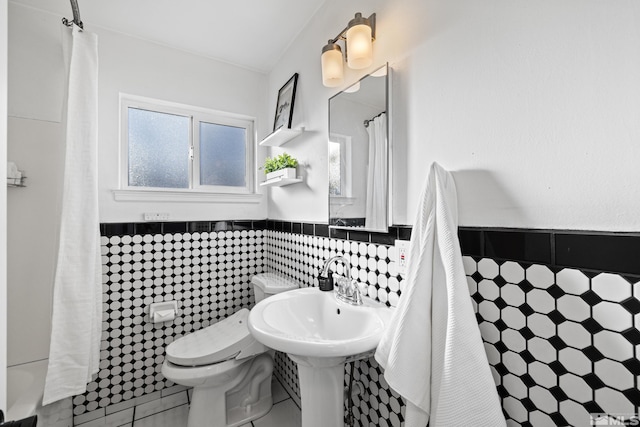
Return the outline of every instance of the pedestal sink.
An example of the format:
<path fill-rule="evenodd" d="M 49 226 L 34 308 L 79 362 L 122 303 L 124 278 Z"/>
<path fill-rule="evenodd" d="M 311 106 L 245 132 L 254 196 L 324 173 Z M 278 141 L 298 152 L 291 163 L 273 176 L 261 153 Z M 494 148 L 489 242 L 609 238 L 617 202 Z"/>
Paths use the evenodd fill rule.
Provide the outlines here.
<path fill-rule="evenodd" d="M 298 366 L 302 405 L 302 427 L 338 427 L 344 425 L 343 393 L 344 387 L 344 361 L 369 353 L 377 347 L 383 332 L 391 317 L 392 309 L 367 297 L 363 297 L 363 305 L 355 306 L 336 300 L 334 292 L 323 292 L 316 288 L 302 288 L 273 296 L 258 303 L 251 311 L 248 322 L 249 330 L 257 340 L 269 347 L 286 353 Z"/>

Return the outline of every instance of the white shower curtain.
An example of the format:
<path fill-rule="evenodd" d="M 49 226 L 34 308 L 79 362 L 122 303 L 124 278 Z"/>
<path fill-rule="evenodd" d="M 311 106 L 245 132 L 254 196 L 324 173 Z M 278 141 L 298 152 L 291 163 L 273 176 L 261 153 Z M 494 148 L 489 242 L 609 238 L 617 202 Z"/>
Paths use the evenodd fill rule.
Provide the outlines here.
<path fill-rule="evenodd" d="M 97 91 L 98 59 L 97 36 L 74 25 L 72 29 L 63 28 L 63 45 L 68 74 L 68 90 L 66 120 L 66 152 L 58 256 L 54 284 L 51 341 L 43 405 L 85 392 L 87 384 L 98 371 L 101 333 L 101 302 L 102 296 L 97 174 Z"/>
<path fill-rule="evenodd" d="M 386 114 L 382 113 L 377 117 L 370 121 L 367 130 L 369 137 L 369 158 L 367 182 L 367 190 L 365 220 L 365 227 L 374 230 L 386 230 L 387 224 L 387 161 L 388 157 L 387 152 L 387 125 Z"/>

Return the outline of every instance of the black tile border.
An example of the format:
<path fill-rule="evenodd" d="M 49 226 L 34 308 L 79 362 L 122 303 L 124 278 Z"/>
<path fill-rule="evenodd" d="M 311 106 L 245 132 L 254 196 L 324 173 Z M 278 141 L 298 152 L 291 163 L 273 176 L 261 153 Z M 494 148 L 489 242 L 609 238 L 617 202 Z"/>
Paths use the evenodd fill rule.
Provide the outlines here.
<path fill-rule="evenodd" d="M 325 224 L 320 223 L 296 222 L 265 219 L 259 220 L 197 221 L 193 222 L 150 222 L 128 223 L 102 223 L 100 227 L 101 235 L 107 237 L 140 234 L 156 234 L 188 232 L 234 231 L 236 230 L 261 229 L 320 237 L 326 237 L 370 243 L 394 245 L 396 239 L 410 240 L 412 226 L 390 226 L 387 233 L 375 232 L 369 232 L 362 230 L 355 230 L 332 228 Z"/>
<path fill-rule="evenodd" d="M 224 221 L 167 222 L 114 223 L 100 223 L 100 234 L 106 237 L 130 235 L 136 234 L 140 235 L 153 234 L 206 232 L 256 230 L 268 228 L 268 220 L 228 220 Z"/>
<path fill-rule="evenodd" d="M 295 234 L 300 234 L 321 237 L 328 237 L 345 240 L 349 240 L 367 243 L 372 243 L 388 245 L 393 245 L 397 239 L 410 240 L 412 226 L 395 226 L 389 227 L 388 233 L 380 232 L 370 232 L 356 229 L 334 228 L 322 223 L 293 222 L 276 220 L 267 220 L 267 230 L 291 232 Z"/>
<path fill-rule="evenodd" d="M 484 251 L 484 256 L 494 259 L 504 259 L 519 260 L 541 264 L 554 264 L 552 257 L 551 232 L 545 232 L 511 231 L 485 230 L 481 230 L 483 237 L 479 242 Z"/>
<path fill-rule="evenodd" d="M 572 234 L 555 232 L 556 264 L 574 267 L 586 264 L 591 268 L 599 270 L 615 271 L 621 273 L 640 274 L 640 236 L 625 234 Z"/>
<path fill-rule="evenodd" d="M 490 258 L 501 261 L 514 261 L 527 264 L 543 264 L 551 267 L 564 268 L 573 268 L 622 274 L 640 275 L 640 232 L 610 232 L 477 227 L 459 227 L 458 234 L 463 255 L 479 258 Z M 106 237 L 139 234 L 155 234 L 162 233 L 228 231 L 261 229 L 314 236 L 393 246 L 397 239 L 410 241 L 412 226 L 391 226 L 387 233 L 368 232 L 363 230 L 355 230 L 332 228 L 325 224 L 296 221 L 262 220 L 239 220 L 180 222 L 104 223 L 100 225 L 101 234 Z"/>
<path fill-rule="evenodd" d="M 530 264 L 542 264 L 558 268 L 572 268 L 621 274 L 640 275 L 640 232 L 611 232 L 564 230 L 551 230 L 471 227 L 460 227 L 458 232 L 463 255 L 481 258 L 488 257 L 496 260 L 513 261 Z"/>

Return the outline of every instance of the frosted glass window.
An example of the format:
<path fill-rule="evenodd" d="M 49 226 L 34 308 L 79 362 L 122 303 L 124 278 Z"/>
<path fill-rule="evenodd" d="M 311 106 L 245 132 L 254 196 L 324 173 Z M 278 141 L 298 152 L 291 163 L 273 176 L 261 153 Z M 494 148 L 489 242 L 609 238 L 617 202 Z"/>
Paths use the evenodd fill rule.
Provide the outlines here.
<path fill-rule="evenodd" d="M 329 160 L 328 164 L 329 170 L 329 195 L 332 197 L 351 197 L 352 191 L 351 180 L 352 182 L 351 138 L 344 135 L 334 134 L 330 134 L 328 155 Z"/>
<path fill-rule="evenodd" d="M 341 171 L 342 167 L 341 162 L 341 143 L 329 141 L 329 194 L 332 196 L 340 196 L 342 192 L 341 189 Z"/>
<path fill-rule="evenodd" d="M 134 189 L 143 196 L 150 194 L 143 190 L 148 189 L 164 198 L 176 195 L 176 199 L 184 199 L 183 194 L 206 193 L 248 195 L 255 194 L 254 168 L 249 166 L 254 164 L 255 153 L 254 118 L 181 104 L 121 94 L 121 157 L 120 181 L 125 189 Z"/>
<path fill-rule="evenodd" d="M 190 136 L 191 119 L 188 117 L 134 108 L 128 108 L 128 180 L 129 186 L 142 187 L 179 188 L 189 188 Z"/>
<path fill-rule="evenodd" d="M 200 144 L 200 185 L 226 186 L 233 187 L 246 187 L 246 129 L 243 128 L 204 122 L 200 122 L 199 126 Z"/>

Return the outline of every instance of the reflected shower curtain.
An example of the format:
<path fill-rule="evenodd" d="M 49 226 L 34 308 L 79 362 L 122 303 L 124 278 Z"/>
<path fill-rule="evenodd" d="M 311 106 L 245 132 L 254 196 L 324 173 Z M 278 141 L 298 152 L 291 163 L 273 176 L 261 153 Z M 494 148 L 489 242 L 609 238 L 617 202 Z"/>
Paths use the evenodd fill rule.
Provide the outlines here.
<path fill-rule="evenodd" d="M 66 152 L 58 256 L 54 281 L 51 340 L 47 374 L 43 400 L 45 405 L 58 400 L 85 392 L 87 384 L 98 371 L 101 333 L 102 301 L 101 265 L 98 206 L 97 159 L 97 85 L 98 65 L 97 36 L 74 25 L 72 29 L 63 28 L 63 45 L 68 74 L 68 90 L 66 120 Z"/>
<path fill-rule="evenodd" d="M 369 157 L 367 183 L 367 192 L 365 218 L 365 228 L 375 230 L 386 230 L 387 225 L 386 221 L 387 217 L 387 157 L 387 125 L 386 114 L 382 113 L 377 117 L 370 121 L 367 130 L 369 137 Z"/>

